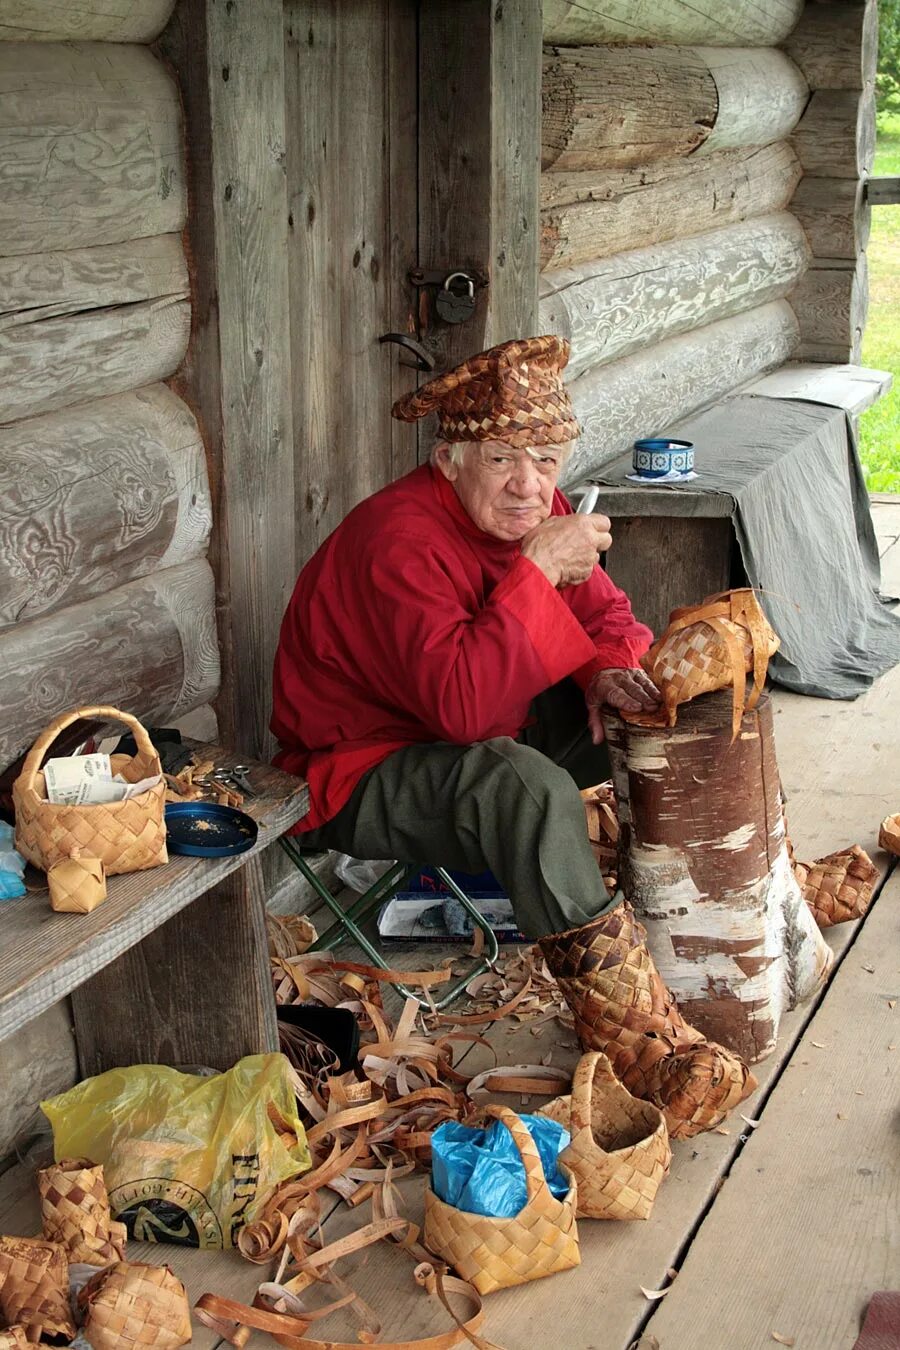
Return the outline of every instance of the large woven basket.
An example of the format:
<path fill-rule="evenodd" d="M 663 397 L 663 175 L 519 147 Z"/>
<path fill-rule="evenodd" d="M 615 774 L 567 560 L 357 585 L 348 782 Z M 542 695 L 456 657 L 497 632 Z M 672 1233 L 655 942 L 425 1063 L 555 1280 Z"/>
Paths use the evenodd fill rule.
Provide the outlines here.
<path fill-rule="evenodd" d="M 127 1234 L 125 1226 L 112 1220 L 108 1196 L 102 1168 L 82 1159 L 65 1159 L 38 1172 L 38 1186 L 40 1195 L 43 1233 L 47 1240 L 61 1243 L 65 1247 L 69 1261 L 103 1267 L 123 1259 Z"/>
<path fill-rule="evenodd" d="M 29 1341 L 73 1339 L 76 1331 L 69 1301 L 68 1268 L 65 1251 L 61 1245 L 37 1239 L 0 1236 L 0 1318 L 8 1325 L 16 1324 L 24 1327 Z"/>
<path fill-rule="evenodd" d="M 452 1267 L 482 1295 L 570 1269 L 580 1263 L 576 1222 L 577 1188 L 574 1177 L 567 1198 L 558 1201 L 548 1187 L 538 1150 L 521 1118 L 508 1108 L 487 1106 L 484 1113 L 503 1122 L 511 1132 L 525 1169 L 527 1201 L 523 1209 L 513 1218 L 494 1218 L 460 1210 L 439 1199 L 430 1186 L 426 1190 L 423 1242 L 428 1249 Z"/>
<path fill-rule="evenodd" d="M 135 756 L 112 755 L 112 768 L 132 784 L 161 773 L 160 760 L 144 728 L 135 717 L 104 705 L 78 708 L 56 718 L 36 740 L 13 787 L 17 848 L 34 865 L 46 871 L 56 863 L 77 854 L 101 860 L 108 874 L 126 873 L 153 867 L 167 861 L 164 815 L 165 781 L 161 778 L 158 785 L 126 801 L 93 805 L 69 806 L 48 803 L 41 763 L 59 732 L 78 720 L 117 721 L 126 724 L 133 732 L 138 752 Z"/>
<path fill-rule="evenodd" d="M 123 1350 L 127 1347 L 143 1350 L 176 1350 L 190 1341 L 192 1332 L 189 1303 L 184 1285 L 167 1266 L 120 1262 L 100 1271 L 87 1282 L 78 1295 L 78 1307 L 84 1315 L 84 1336 L 95 1350 Z"/>
<path fill-rule="evenodd" d="M 699 604 L 673 610 L 666 631 L 640 661 L 661 692 L 664 712 L 659 715 L 623 713 L 624 720 L 651 725 L 676 725 L 677 706 L 700 695 L 729 687 L 733 688 L 733 733 L 737 737 L 745 705 L 747 674 L 752 673 L 752 685 L 745 709 L 754 708 L 762 691 L 770 658 L 779 647 L 779 639 L 770 626 L 752 589 L 744 588 L 712 595 Z"/>
<path fill-rule="evenodd" d="M 562 1155 L 562 1161 L 570 1168 L 577 1181 L 577 1217 L 597 1219 L 648 1219 L 659 1187 L 669 1169 L 671 1152 L 664 1114 L 652 1103 L 634 1098 L 616 1077 L 606 1056 L 598 1052 L 582 1055 L 573 1078 L 571 1096 L 559 1097 L 540 1110 L 570 1131 L 571 1143 Z"/>

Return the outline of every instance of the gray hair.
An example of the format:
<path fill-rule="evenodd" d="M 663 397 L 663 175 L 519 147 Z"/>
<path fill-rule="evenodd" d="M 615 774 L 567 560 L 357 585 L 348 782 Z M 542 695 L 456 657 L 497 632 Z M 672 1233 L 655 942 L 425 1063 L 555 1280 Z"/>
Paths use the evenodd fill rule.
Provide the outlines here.
<path fill-rule="evenodd" d="M 466 441 L 453 443 L 439 440 L 434 445 L 430 453 L 430 463 L 436 467 L 438 462 L 438 454 L 441 448 L 446 445 L 450 462 L 455 465 L 462 465 L 470 447 L 481 442 Z M 560 464 L 564 464 L 572 448 L 572 442 L 568 442 L 560 446 L 546 447 L 550 449 L 556 449 L 560 451 Z M 525 452 L 536 460 L 543 456 L 545 448 L 535 448 L 525 447 Z"/>

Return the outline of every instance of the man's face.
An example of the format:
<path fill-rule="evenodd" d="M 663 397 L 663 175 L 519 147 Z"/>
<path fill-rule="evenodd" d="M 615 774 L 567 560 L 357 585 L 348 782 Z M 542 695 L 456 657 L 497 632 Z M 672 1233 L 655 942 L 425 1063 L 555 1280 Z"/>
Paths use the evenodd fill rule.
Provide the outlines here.
<path fill-rule="evenodd" d="M 468 443 L 462 463 L 452 462 L 448 446 L 439 447 L 436 458 L 438 468 L 452 484 L 462 505 L 475 524 L 486 534 L 511 542 L 520 539 L 551 514 L 553 495 L 564 457 L 564 447 L 548 446 L 529 451 L 511 448 L 499 441 Z"/>

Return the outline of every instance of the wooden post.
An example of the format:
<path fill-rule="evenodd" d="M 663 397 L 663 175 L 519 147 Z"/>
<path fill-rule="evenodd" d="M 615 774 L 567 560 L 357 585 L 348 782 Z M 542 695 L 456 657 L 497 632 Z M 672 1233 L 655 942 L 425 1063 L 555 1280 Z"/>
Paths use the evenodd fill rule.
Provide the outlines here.
<path fill-rule="evenodd" d="M 475 316 L 464 324 L 448 325 L 435 318 L 428 325 L 428 340 L 441 369 L 447 369 L 486 346 L 534 333 L 537 320 L 542 35 L 541 0 L 438 0 L 422 7 L 420 20 L 419 261 L 423 269 L 464 269 L 487 272 L 490 285 L 479 293 Z"/>
<path fill-rule="evenodd" d="M 182 0 L 159 46 L 179 77 L 185 108 L 190 177 L 189 238 L 194 304 L 194 333 L 179 385 L 200 420 L 210 460 L 215 526 L 211 558 L 216 573 L 220 639 L 223 653 L 223 684 L 217 707 L 223 737 L 241 753 L 268 759 L 271 669 L 282 614 L 296 578 L 293 445 L 290 376 L 283 8 L 280 0 Z"/>

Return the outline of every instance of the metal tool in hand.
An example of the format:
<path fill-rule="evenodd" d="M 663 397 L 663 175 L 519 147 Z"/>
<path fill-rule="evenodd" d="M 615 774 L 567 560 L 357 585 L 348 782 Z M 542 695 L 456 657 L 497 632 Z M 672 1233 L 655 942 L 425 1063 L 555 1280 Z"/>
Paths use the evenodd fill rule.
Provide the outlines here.
<path fill-rule="evenodd" d="M 593 512 L 596 506 L 600 493 L 600 486 L 596 484 L 589 484 L 586 489 L 576 509 L 576 514 L 588 514 Z"/>

